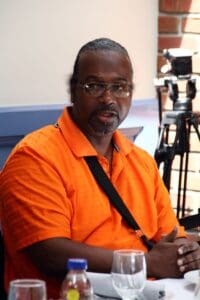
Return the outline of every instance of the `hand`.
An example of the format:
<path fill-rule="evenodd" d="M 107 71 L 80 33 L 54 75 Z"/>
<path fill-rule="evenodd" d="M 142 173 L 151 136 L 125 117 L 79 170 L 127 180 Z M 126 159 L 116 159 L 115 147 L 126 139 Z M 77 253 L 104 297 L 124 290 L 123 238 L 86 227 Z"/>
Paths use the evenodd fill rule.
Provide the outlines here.
<path fill-rule="evenodd" d="M 183 273 L 196 269 L 200 269 L 200 247 L 198 243 L 196 242 L 185 239 L 183 244 L 178 248 L 178 258 L 177 262 L 179 269 L 180 272 Z"/>
<path fill-rule="evenodd" d="M 182 272 L 181 272 L 177 263 L 179 257 L 178 250 L 181 249 L 179 244 L 177 244 L 174 242 L 177 236 L 178 229 L 176 226 L 172 231 L 172 232 L 165 236 L 154 246 L 150 252 L 146 254 L 148 276 L 152 277 L 161 278 L 165 278 L 169 277 L 173 278 L 177 278 L 182 276 Z M 180 246 L 183 247 L 183 245 Z"/>

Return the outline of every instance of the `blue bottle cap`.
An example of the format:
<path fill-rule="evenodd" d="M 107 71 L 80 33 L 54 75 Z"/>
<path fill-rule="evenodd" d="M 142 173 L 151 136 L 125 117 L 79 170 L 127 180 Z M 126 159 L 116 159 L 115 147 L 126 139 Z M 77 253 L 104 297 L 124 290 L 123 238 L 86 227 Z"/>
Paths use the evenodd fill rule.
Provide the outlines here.
<path fill-rule="evenodd" d="M 70 258 L 69 260 L 68 258 L 67 266 L 68 270 L 74 269 L 77 270 L 82 270 L 87 269 L 88 266 L 87 261 L 86 259 L 78 258 Z"/>

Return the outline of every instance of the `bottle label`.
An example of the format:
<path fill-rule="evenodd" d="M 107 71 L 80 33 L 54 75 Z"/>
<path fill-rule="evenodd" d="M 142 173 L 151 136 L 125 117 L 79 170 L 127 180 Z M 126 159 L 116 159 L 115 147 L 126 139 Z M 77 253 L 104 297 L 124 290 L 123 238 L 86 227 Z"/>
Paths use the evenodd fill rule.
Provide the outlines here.
<path fill-rule="evenodd" d="M 68 300 L 78 300 L 80 299 L 80 295 L 78 290 L 76 289 L 70 289 L 68 290 L 67 290 L 65 299 Z"/>

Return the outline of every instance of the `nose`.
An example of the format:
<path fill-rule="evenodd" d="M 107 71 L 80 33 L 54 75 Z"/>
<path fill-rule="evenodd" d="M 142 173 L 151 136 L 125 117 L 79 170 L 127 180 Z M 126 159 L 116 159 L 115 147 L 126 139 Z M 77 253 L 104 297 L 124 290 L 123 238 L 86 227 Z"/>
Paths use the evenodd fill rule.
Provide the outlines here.
<path fill-rule="evenodd" d="M 115 102 L 115 97 L 112 95 L 111 88 L 110 86 L 106 86 L 106 87 L 103 93 L 100 98 L 100 101 L 104 103 L 110 103 L 108 104 L 112 103 L 115 103 L 116 101 Z"/>

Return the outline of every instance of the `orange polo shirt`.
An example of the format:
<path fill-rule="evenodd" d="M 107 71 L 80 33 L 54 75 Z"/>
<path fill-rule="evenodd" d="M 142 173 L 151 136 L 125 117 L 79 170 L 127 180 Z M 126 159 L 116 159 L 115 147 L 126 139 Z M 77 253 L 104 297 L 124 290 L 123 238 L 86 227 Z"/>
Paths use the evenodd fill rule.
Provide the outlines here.
<path fill-rule="evenodd" d="M 58 126 L 50 125 L 36 131 L 28 135 L 15 147 L 10 156 L 0 175 L 0 205 L 1 219 L 5 242 L 5 275 L 6 287 L 8 287 L 9 281 L 15 278 L 41 278 L 47 281 L 48 298 L 58 298 L 60 283 L 54 279 L 50 279 L 41 274 L 20 250 L 28 246 L 43 240 L 56 237 L 64 237 L 85 243 L 110 249 L 125 248 L 137 248 L 146 251 L 145 247 L 136 236 L 134 231 L 127 226 L 96 182 L 83 157 L 93 155 L 97 157 L 113 184 L 132 213 L 140 227 L 149 239 L 159 240 L 162 234 L 170 232 L 178 222 L 172 209 L 168 193 L 161 179 L 154 160 L 148 153 L 133 144 L 118 131 L 114 133 L 113 139 L 116 146 L 113 154 L 112 175 L 109 175 L 109 165 L 107 160 L 99 155 L 87 139 L 71 119 L 66 108 L 58 120 Z M 180 235 L 184 230 L 180 228 Z"/>

